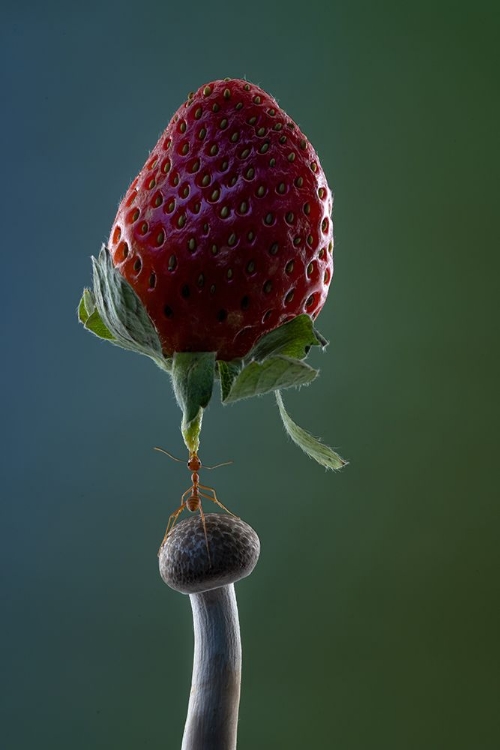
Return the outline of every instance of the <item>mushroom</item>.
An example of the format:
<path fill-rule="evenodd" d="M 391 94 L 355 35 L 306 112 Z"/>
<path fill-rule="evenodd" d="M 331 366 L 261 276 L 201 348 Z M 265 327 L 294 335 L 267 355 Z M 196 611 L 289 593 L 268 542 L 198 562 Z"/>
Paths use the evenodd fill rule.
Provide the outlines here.
<path fill-rule="evenodd" d="M 235 750 L 241 679 L 241 641 L 234 583 L 250 574 L 256 565 L 260 550 L 260 543 L 256 532 L 246 523 L 234 516 L 211 513 L 204 514 L 205 530 L 201 516 L 196 516 L 177 524 L 169 534 L 160 551 L 159 562 L 161 578 L 174 590 L 190 595 L 194 627 L 194 658 L 191 690 L 181 750 Z"/>

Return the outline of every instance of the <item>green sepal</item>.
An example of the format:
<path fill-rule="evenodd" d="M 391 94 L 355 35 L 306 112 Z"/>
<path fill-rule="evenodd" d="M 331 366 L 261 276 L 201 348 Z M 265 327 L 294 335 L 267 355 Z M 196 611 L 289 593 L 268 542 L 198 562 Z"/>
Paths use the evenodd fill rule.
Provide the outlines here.
<path fill-rule="evenodd" d="M 233 381 L 229 392 L 224 401 L 226 404 L 254 396 L 262 395 L 281 388 L 296 387 L 308 384 L 318 375 L 318 371 L 298 359 L 278 355 L 266 358 L 263 362 L 254 361 L 247 365 L 236 377 Z"/>
<path fill-rule="evenodd" d="M 200 438 L 203 416 L 204 410 L 200 408 L 195 418 L 187 424 L 183 418 L 181 426 L 181 430 L 184 442 L 190 454 L 199 452 Z"/>
<path fill-rule="evenodd" d="M 111 341 L 115 339 L 103 322 L 95 306 L 95 300 L 92 291 L 85 287 L 78 309 L 78 316 L 80 321 L 86 329 L 90 331 L 100 338 Z"/>
<path fill-rule="evenodd" d="M 92 257 L 94 290 L 84 289 L 78 309 L 78 318 L 87 330 L 121 348 L 148 356 L 162 369 L 167 372 L 171 371 L 172 360 L 163 356 L 158 334 L 141 301 L 131 286 L 113 265 L 109 250 L 103 246 L 97 259 Z"/>
<path fill-rule="evenodd" d="M 260 338 L 252 349 L 244 358 L 245 362 L 257 361 L 261 362 L 267 358 L 278 354 L 295 359 L 304 359 L 307 355 L 311 346 L 319 346 L 323 348 L 329 343 L 315 329 L 311 319 L 307 314 L 302 314 L 264 335 Z"/>
<path fill-rule="evenodd" d="M 86 322 L 85 328 L 93 333 L 99 337 L 106 340 L 113 341 L 115 340 L 113 336 L 103 323 L 101 317 L 96 309 L 89 317 Z"/>
<path fill-rule="evenodd" d="M 182 426 L 181 428 L 185 444 L 190 452 L 197 452 L 199 445 L 199 437 L 203 412 L 210 400 L 212 393 L 215 376 L 215 352 L 182 352 L 174 354 L 171 373 L 174 391 L 178 403 L 183 413 Z"/>
<path fill-rule="evenodd" d="M 263 394 L 280 388 L 295 387 L 309 383 L 318 375 L 317 371 L 301 362 L 307 355 L 311 346 L 325 347 L 328 342 L 315 329 L 309 315 L 302 314 L 261 337 L 249 353 L 242 359 L 218 363 L 221 383 L 221 395 L 223 403 L 232 403 L 240 399 Z"/>
<path fill-rule="evenodd" d="M 229 362 L 221 360 L 217 361 L 218 370 L 218 374 L 220 382 L 221 392 L 221 400 L 224 402 L 230 392 L 233 382 L 240 372 L 242 368 L 242 360 L 237 359 Z"/>
<path fill-rule="evenodd" d="M 78 317 L 81 323 L 84 325 L 95 309 L 95 303 L 93 294 L 91 290 L 87 288 L 84 288 L 81 300 L 80 301 L 78 309 Z"/>
<path fill-rule="evenodd" d="M 97 259 L 92 257 L 95 304 L 102 321 L 113 337 L 113 342 L 122 347 L 151 357 L 156 360 L 162 357 L 162 348 L 157 332 L 140 299 L 131 286 L 114 266 L 108 249 L 103 246 Z"/>
<path fill-rule="evenodd" d="M 280 392 L 277 390 L 275 394 L 276 399 L 283 424 L 287 433 L 294 443 L 299 447 L 311 458 L 323 466 L 328 469 L 336 470 L 340 469 L 349 463 L 343 459 L 332 449 L 313 436 L 294 422 L 286 411 L 283 402 Z"/>

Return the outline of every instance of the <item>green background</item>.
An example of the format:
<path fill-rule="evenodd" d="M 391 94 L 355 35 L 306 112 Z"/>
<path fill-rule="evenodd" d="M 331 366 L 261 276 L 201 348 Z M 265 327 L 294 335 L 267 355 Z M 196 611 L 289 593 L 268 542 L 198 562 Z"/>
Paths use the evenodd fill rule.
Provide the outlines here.
<path fill-rule="evenodd" d="M 245 653 L 239 748 L 340 748 L 346 750 L 494 750 L 500 746 L 499 701 L 498 406 L 498 148 L 498 3 L 263 1 L 248 3 L 56 3 L 3 3 L 0 42 L 2 86 L 2 486 L 1 515 L 2 627 L 0 743 L 5 750 L 180 747 L 191 676 L 192 640 L 189 600 L 167 589 L 158 575 L 156 553 L 167 519 L 190 482 L 186 469 L 151 450 L 157 444 L 183 457 L 178 412 L 166 377 L 147 360 L 102 343 L 79 327 L 75 313 L 82 287 L 90 282 L 90 257 L 107 237 L 119 200 L 187 92 L 214 78 L 243 75 L 275 95 L 316 147 L 335 194 L 336 271 L 330 297 L 317 325 L 331 343 L 326 353 L 312 356 L 322 375 L 311 387 L 284 396 L 292 417 L 339 449 L 351 465 L 334 476 L 307 459 L 285 438 L 272 397 L 223 408 L 214 401 L 206 415 L 201 455 L 207 464 L 233 459 L 233 464 L 204 477 L 231 509 L 255 527 L 262 540 L 261 560 L 253 575 L 237 587 Z"/>

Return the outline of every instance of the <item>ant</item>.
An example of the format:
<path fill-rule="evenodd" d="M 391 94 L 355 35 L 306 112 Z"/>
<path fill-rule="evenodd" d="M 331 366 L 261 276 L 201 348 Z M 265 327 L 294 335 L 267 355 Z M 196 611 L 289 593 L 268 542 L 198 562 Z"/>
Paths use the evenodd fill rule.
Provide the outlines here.
<path fill-rule="evenodd" d="M 195 451 L 189 455 L 187 463 L 188 469 L 192 472 L 191 477 L 192 484 L 190 488 L 183 493 L 181 497 L 181 505 L 170 515 L 164 537 L 160 546 L 159 554 L 167 538 L 172 531 L 178 518 L 182 511 L 186 508 L 191 512 L 199 511 L 201 517 L 205 538 L 209 560 L 210 562 L 210 555 L 207 536 L 205 518 L 202 507 L 201 499 L 208 499 L 220 506 L 225 511 L 231 515 L 236 516 L 223 505 L 219 500 L 214 489 L 199 483 L 199 470 L 203 468 L 211 470 L 225 465 L 229 465 L 232 461 L 221 463 L 211 467 L 207 466 L 203 466 L 199 457 Z M 185 463 L 160 447 L 155 447 L 154 449 L 165 454 L 175 461 Z"/>

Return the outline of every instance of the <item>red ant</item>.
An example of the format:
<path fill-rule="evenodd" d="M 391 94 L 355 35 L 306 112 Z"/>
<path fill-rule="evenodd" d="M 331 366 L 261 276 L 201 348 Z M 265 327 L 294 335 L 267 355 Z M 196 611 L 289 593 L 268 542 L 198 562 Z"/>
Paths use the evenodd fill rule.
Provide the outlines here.
<path fill-rule="evenodd" d="M 192 472 L 191 477 L 192 484 L 190 488 L 183 493 L 181 497 L 181 504 L 178 509 L 170 515 L 164 537 L 160 546 L 160 551 L 169 535 L 172 531 L 178 518 L 182 511 L 186 508 L 191 512 L 199 511 L 202 521 L 209 560 L 210 556 L 206 529 L 205 518 L 202 507 L 201 499 L 208 499 L 220 506 L 226 512 L 234 516 L 219 500 L 214 489 L 199 483 L 199 470 L 203 468 L 211 470 L 232 463 L 231 461 L 218 464 L 211 467 L 202 465 L 201 461 L 196 452 L 190 454 L 187 464 L 188 469 Z M 183 463 L 183 461 L 175 457 L 165 450 L 159 447 L 155 447 L 154 449 L 165 454 L 175 461 Z"/>

